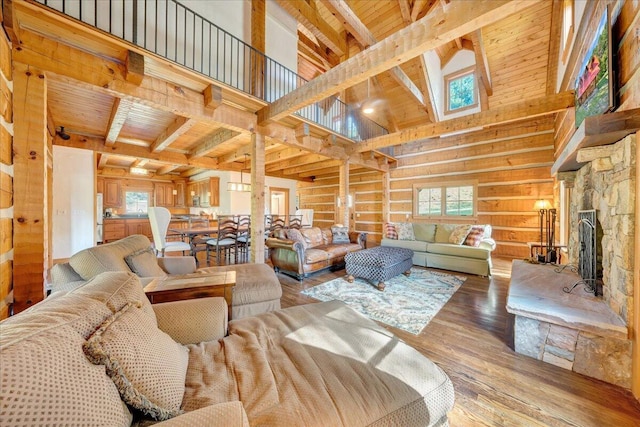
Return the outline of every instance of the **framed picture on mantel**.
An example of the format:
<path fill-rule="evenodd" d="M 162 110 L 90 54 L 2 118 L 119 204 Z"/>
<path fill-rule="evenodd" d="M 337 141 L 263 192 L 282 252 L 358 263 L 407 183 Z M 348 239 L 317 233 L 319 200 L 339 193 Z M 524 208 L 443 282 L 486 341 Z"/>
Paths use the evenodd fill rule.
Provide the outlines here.
<path fill-rule="evenodd" d="M 611 11 L 609 5 L 603 9 L 602 16 L 590 44 L 575 82 L 575 127 L 579 127 L 586 117 L 603 114 L 613 109 L 614 105 L 614 75 L 612 53 Z"/>

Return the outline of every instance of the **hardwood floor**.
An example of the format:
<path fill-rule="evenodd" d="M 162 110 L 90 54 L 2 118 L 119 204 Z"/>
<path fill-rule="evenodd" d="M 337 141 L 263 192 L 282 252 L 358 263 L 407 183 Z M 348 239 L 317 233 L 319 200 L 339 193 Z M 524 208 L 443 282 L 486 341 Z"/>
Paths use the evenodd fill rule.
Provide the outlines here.
<path fill-rule="evenodd" d="M 516 353 L 505 343 L 510 333 L 508 314 L 505 309 L 510 274 L 511 260 L 494 258 L 494 273 L 490 279 L 467 274 L 467 280 L 418 336 L 382 324 L 443 368 L 452 379 L 456 393 L 456 404 L 450 415 L 451 427 L 467 426 L 640 426 L 640 404 L 629 391 Z M 318 302 L 299 293 L 303 290 L 344 274 L 344 270 L 313 275 L 302 282 L 282 274 L 278 275 L 283 288 L 282 307 Z"/>

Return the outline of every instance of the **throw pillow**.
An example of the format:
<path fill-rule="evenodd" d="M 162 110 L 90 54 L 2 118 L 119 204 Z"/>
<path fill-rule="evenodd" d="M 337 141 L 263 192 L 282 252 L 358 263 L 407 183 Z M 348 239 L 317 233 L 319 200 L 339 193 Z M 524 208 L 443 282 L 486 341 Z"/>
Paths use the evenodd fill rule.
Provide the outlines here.
<path fill-rule="evenodd" d="M 133 272 L 140 277 L 152 277 L 165 276 L 166 274 L 159 266 L 154 250 L 150 247 L 137 251 L 125 257 L 125 261 L 131 270 Z"/>
<path fill-rule="evenodd" d="M 384 226 L 384 232 L 385 238 L 390 239 L 397 240 L 398 238 L 398 234 L 395 223 L 386 223 Z"/>
<path fill-rule="evenodd" d="M 449 238 L 451 234 L 456 227 L 456 224 L 437 224 L 435 236 L 435 243 L 449 243 Z"/>
<path fill-rule="evenodd" d="M 300 231 L 301 230 L 295 229 L 290 229 L 288 230 L 287 231 L 287 238 L 292 241 L 301 243 L 302 246 L 305 250 L 307 247 L 307 243 L 304 237 Z"/>
<path fill-rule="evenodd" d="M 124 402 L 156 420 L 166 420 L 182 413 L 180 408 L 185 390 L 185 383 L 188 360 L 188 350 L 174 341 L 157 327 L 152 318 L 142 311 L 140 303 L 129 302 L 120 310 L 108 317 L 83 345 L 83 349 L 87 357 L 92 363 L 104 365 L 108 376 L 113 380 Z"/>
<path fill-rule="evenodd" d="M 484 235 L 485 231 L 485 226 L 473 226 L 469 232 L 463 244 L 468 246 L 479 247 L 481 241 Z"/>
<path fill-rule="evenodd" d="M 332 239 L 332 243 L 336 244 L 341 243 L 350 243 L 350 241 L 348 233 L 348 227 L 340 226 L 335 226 L 335 225 L 331 227 L 331 231 L 333 236 Z"/>
<path fill-rule="evenodd" d="M 471 225 L 458 225 L 452 232 L 449 237 L 449 243 L 460 245 L 464 242 L 472 227 Z"/>
<path fill-rule="evenodd" d="M 411 223 L 399 223 L 395 225 L 398 233 L 398 239 L 401 240 L 411 240 L 411 241 L 415 240 L 415 237 L 413 229 L 413 224 Z"/>

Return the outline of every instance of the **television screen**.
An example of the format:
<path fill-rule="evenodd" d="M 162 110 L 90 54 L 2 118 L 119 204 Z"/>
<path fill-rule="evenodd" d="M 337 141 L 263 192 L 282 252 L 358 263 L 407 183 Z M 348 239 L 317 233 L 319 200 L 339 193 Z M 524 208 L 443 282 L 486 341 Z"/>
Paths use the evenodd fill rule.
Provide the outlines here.
<path fill-rule="evenodd" d="M 585 117 L 602 114 L 612 109 L 613 105 L 613 94 L 611 64 L 611 33 L 610 29 L 608 7 L 604 11 L 604 12 L 580 69 L 575 85 L 575 99 L 576 129 L 584 121 Z"/>

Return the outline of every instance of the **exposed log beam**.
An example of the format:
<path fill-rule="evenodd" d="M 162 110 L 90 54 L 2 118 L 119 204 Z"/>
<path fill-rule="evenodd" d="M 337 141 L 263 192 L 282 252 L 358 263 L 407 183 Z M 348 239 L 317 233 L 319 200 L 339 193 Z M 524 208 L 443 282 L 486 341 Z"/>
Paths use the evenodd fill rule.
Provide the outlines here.
<path fill-rule="evenodd" d="M 348 59 L 322 75 L 258 111 L 258 122 L 262 124 L 270 120 L 278 120 L 287 116 L 304 107 L 361 82 L 371 77 L 409 60 L 428 50 L 487 25 L 494 23 L 543 0 L 523 0 L 519 1 L 509 0 L 479 0 L 474 3 L 474 7 L 469 7 L 466 1 L 451 3 L 446 13 L 439 9 L 372 46 L 365 51 Z"/>
<path fill-rule="evenodd" d="M 156 153 L 150 152 L 146 147 L 142 147 L 125 144 L 117 143 L 113 146 L 105 146 L 103 138 L 83 136 L 75 134 L 70 134 L 70 140 L 64 140 L 57 136 L 54 139 L 54 144 L 62 146 L 85 149 L 100 153 L 111 155 L 125 156 L 143 159 L 148 159 L 157 163 L 161 163 L 169 165 L 194 166 L 202 168 L 215 169 L 219 168 L 217 160 L 205 157 L 204 158 L 188 159 L 186 155 L 179 153 L 167 151 Z"/>
<path fill-rule="evenodd" d="M 285 161 L 289 159 L 297 157 L 308 154 L 309 152 L 300 148 L 286 147 L 280 150 L 272 152 L 266 154 L 265 159 L 265 164 L 270 165 L 268 164 Z"/>
<path fill-rule="evenodd" d="M 105 139 L 107 146 L 112 146 L 116 141 L 128 117 L 130 111 L 133 105 L 133 102 L 129 100 L 124 100 L 120 98 L 115 98 L 114 104 L 113 104 L 107 128 L 107 133 Z"/>
<path fill-rule="evenodd" d="M 324 4 L 343 24 L 347 29 L 365 49 L 377 43 L 377 40 L 373 34 L 364 24 L 353 11 L 344 0 L 326 0 Z M 392 67 L 389 71 L 392 78 L 425 108 L 425 102 L 422 92 L 400 67 Z"/>
<path fill-rule="evenodd" d="M 267 167 L 267 171 L 273 171 L 292 168 L 306 165 L 318 162 L 323 162 L 332 160 L 324 156 L 316 154 L 306 154 L 306 155 L 272 164 Z"/>
<path fill-rule="evenodd" d="M 419 19 L 423 17 L 430 12 L 432 8 L 433 8 L 438 4 L 438 0 L 415 0 L 412 8 L 410 17 L 412 22 L 414 22 Z"/>
<path fill-rule="evenodd" d="M 307 164 L 291 167 L 287 167 L 282 169 L 282 173 L 290 175 L 301 174 L 304 176 L 304 174 L 315 171 L 331 167 L 340 166 L 345 160 L 326 160 L 318 161 L 311 163 L 305 163 Z M 312 173 L 305 176 L 310 176 L 314 174 Z"/>
<path fill-rule="evenodd" d="M 205 106 L 203 94 L 185 87 L 181 87 L 147 75 L 139 86 L 129 83 L 125 78 L 122 64 L 105 58 L 94 56 L 89 53 L 25 31 L 23 35 L 22 49 L 13 53 L 14 60 L 42 67 L 53 79 L 88 88 L 97 92 L 125 99 L 178 115 L 210 123 L 219 127 L 223 126 L 236 131 L 247 131 L 255 127 L 256 119 L 254 114 L 224 104 L 214 110 Z"/>
<path fill-rule="evenodd" d="M 221 88 L 210 83 L 205 89 L 203 93 L 204 99 L 204 103 L 205 107 L 214 109 L 219 107 L 222 103 L 222 97 Z"/>
<path fill-rule="evenodd" d="M 481 29 L 478 29 L 470 34 L 475 56 L 476 68 L 478 71 L 478 78 L 482 82 L 486 95 L 491 96 L 493 92 L 489 66 L 485 50 Z"/>
<path fill-rule="evenodd" d="M 409 0 L 398 0 L 398 2 L 401 13 L 404 23 L 408 25 L 412 22 L 411 19 L 411 9 Z"/>
<path fill-rule="evenodd" d="M 229 153 L 218 157 L 217 159 L 219 164 L 222 169 L 226 164 L 233 163 L 240 160 L 244 160 L 245 154 L 251 153 L 251 148 L 252 148 L 250 144 L 246 144 Z M 265 142 L 265 153 L 272 149 L 279 144 L 273 142 Z"/>
<path fill-rule="evenodd" d="M 166 165 L 156 170 L 155 174 L 158 175 L 164 175 L 169 173 L 181 166 L 179 165 Z"/>
<path fill-rule="evenodd" d="M 279 5 L 299 22 L 309 30 L 321 41 L 338 55 L 343 55 L 346 50 L 346 40 L 327 23 L 322 19 L 315 9 L 304 0 L 291 1 L 283 0 L 276 0 Z"/>
<path fill-rule="evenodd" d="M 190 159 L 200 158 L 208 154 L 220 145 L 241 134 L 224 128 L 222 128 L 204 138 L 202 142 L 196 147 L 190 151 L 187 157 Z"/>
<path fill-rule="evenodd" d="M 483 126 L 491 126 L 543 115 L 549 114 L 570 108 L 574 105 L 574 96 L 573 91 L 566 91 L 555 95 L 523 101 L 499 107 L 462 117 L 407 129 L 394 133 L 367 140 L 357 146 L 357 151 L 362 152 L 405 143 L 427 138 L 432 138 L 453 132 L 458 132 Z"/>
<path fill-rule="evenodd" d="M 421 72 L 422 82 L 424 89 L 424 94 L 426 110 L 429 118 L 432 123 L 438 122 L 439 120 L 437 113 L 437 107 L 435 103 L 435 99 L 431 85 L 426 62 L 424 55 L 420 54 L 418 57 L 420 62 L 420 66 Z"/>
<path fill-rule="evenodd" d="M 99 159 L 97 165 L 97 169 L 100 170 L 104 169 L 107 165 L 109 156 L 108 154 L 101 153 L 103 154 L 98 153 Z"/>
<path fill-rule="evenodd" d="M 184 117 L 178 116 L 156 139 L 152 144 L 150 148 L 152 152 L 158 152 L 162 151 L 170 145 L 182 135 L 194 126 L 197 122 L 196 120 Z"/>
<path fill-rule="evenodd" d="M 143 80 L 145 75 L 144 60 L 144 56 L 136 52 L 128 51 L 125 62 L 125 79 L 129 82 L 135 85 L 140 85 Z"/>

